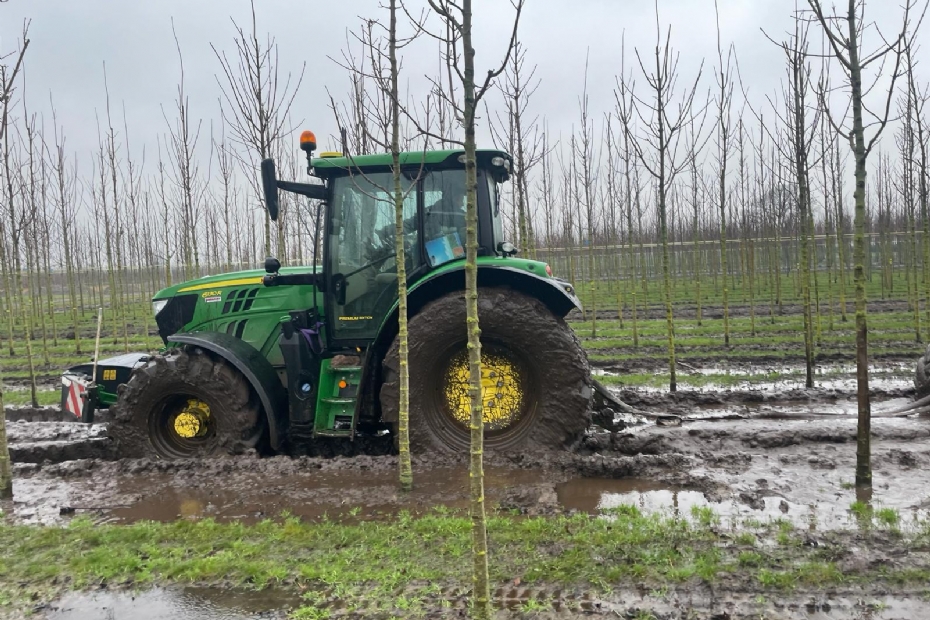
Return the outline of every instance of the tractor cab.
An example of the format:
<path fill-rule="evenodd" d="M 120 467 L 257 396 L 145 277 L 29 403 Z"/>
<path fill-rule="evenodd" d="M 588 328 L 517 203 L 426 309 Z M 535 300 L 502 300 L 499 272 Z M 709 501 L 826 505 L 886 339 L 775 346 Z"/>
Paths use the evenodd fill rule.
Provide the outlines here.
<path fill-rule="evenodd" d="M 305 184 L 277 181 L 273 160 L 262 162 L 266 205 L 273 220 L 277 216 L 277 188 L 319 199 L 322 217 L 322 291 L 328 343 L 332 349 L 368 346 L 376 336 L 397 301 L 397 267 L 395 245 L 395 207 L 391 154 L 348 156 L 338 153 L 324 153 L 318 158 L 311 157 L 316 140 L 306 131 L 300 143 L 308 156 L 309 173 L 323 184 Z M 416 282 L 428 273 L 465 259 L 466 223 L 466 176 L 463 150 L 406 152 L 400 155 L 404 242 L 405 268 L 408 282 Z M 499 185 L 508 180 L 512 158 L 500 150 L 479 150 L 477 156 L 478 256 L 505 256 L 515 253 L 512 245 L 504 240 Z M 270 275 L 273 280 L 277 261 L 272 261 Z"/>

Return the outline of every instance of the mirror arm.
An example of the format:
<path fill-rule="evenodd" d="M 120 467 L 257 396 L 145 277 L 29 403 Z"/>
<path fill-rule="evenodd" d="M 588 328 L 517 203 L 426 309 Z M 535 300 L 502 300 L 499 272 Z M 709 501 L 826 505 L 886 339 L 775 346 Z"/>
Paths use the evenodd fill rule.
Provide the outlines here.
<path fill-rule="evenodd" d="M 312 184 L 284 181 L 277 181 L 277 188 L 282 190 L 301 195 L 314 199 L 323 200 L 326 196 L 326 190 L 325 186 Z"/>

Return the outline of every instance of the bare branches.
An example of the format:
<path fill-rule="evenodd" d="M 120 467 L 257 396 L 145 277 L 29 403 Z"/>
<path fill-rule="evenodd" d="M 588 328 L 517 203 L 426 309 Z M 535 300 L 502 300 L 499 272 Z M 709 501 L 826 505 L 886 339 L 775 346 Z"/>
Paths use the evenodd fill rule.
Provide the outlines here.
<path fill-rule="evenodd" d="M 695 101 L 703 69 L 703 60 L 692 83 L 674 100 L 677 89 L 679 55 L 670 49 L 671 32 L 669 28 L 663 38 L 657 17 L 656 25 L 657 43 L 654 49 L 654 67 L 648 70 L 638 49 L 634 49 L 639 66 L 651 95 L 650 101 L 638 97 L 631 88 L 628 92 L 632 109 L 645 129 L 640 137 L 654 152 L 651 159 L 636 139 L 633 145 L 641 164 L 655 178 L 664 178 L 670 185 L 678 173 L 690 164 L 687 152 L 684 158 L 678 156 L 682 129 L 699 119 L 699 134 L 706 116 L 707 102 L 702 103 L 699 109 L 695 109 Z"/>
<path fill-rule="evenodd" d="M 472 27 L 470 13 L 466 14 L 464 10 L 465 6 L 452 0 L 428 0 L 428 4 L 441 19 L 446 30 L 446 35 L 442 37 L 433 35 L 437 39 L 446 41 L 451 45 L 454 53 L 458 41 L 466 36 L 466 29 L 470 37 Z M 511 5 L 515 12 L 512 29 L 508 45 L 503 59 L 496 68 L 488 70 L 482 83 L 475 83 L 474 103 L 478 104 L 493 84 L 495 79 L 505 71 L 516 48 L 519 27 L 525 0 L 510 0 Z M 452 54 L 448 65 L 449 69 L 457 72 L 460 82 L 470 78 L 466 72 L 459 67 L 457 54 Z"/>
<path fill-rule="evenodd" d="M 4 55 L 0 51 L 0 105 L 2 109 L 0 113 L 0 141 L 5 137 L 9 122 L 8 110 L 14 88 L 16 78 L 21 70 L 26 51 L 30 43 L 28 32 L 30 21 L 24 21 L 22 36 L 22 44 L 18 51 Z M 2 62 L 11 55 L 15 55 L 16 59 L 12 69 Z"/>
<path fill-rule="evenodd" d="M 225 118 L 233 133 L 233 137 L 242 147 L 253 150 L 262 158 L 269 156 L 275 142 L 284 135 L 289 112 L 303 79 L 306 63 L 302 63 L 296 82 L 292 85 L 292 75 L 288 73 L 282 85 L 279 73 L 280 69 L 277 44 L 273 37 L 269 36 L 263 44 L 258 37 L 255 4 L 253 0 L 251 4 L 252 17 L 251 28 L 249 32 L 231 19 L 238 35 L 234 41 L 236 49 L 235 65 L 224 51 L 219 51 L 211 42 L 211 48 L 220 64 L 225 81 L 216 78 L 227 106 Z"/>
<path fill-rule="evenodd" d="M 831 48 L 834 57 L 844 69 L 851 92 L 850 106 L 841 118 L 834 117 L 831 112 L 826 81 L 822 81 L 818 90 L 818 98 L 835 132 L 854 142 L 854 128 L 843 130 L 850 107 L 856 107 L 854 114 L 859 116 L 863 129 L 877 127 L 863 148 L 866 158 L 874 147 L 888 123 L 891 111 L 891 105 L 897 79 L 902 76 L 901 61 L 909 40 L 921 25 L 929 3 L 925 1 L 918 19 L 912 23 L 911 12 L 920 0 L 904 0 L 901 27 L 895 37 L 888 39 L 875 24 L 870 24 L 882 43 L 873 51 L 866 53 L 862 50 L 864 33 L 867 27 L 864 19 L 865 1 L 849 0 L 845 15 L 826 12 L 821 0 L 808 0 L 810 10 L 806 20 L 818 23 Z M 873 112 L 864 100 L 884 72 L 884 65 L 889 56 L 893 59 L 893 67 L 882 106 L 878 112 Z M 862 71 L 876 61 L 882 61 L 872 85 L 862 89 Z M 861 119 L 862 111 L 869 114 L 875 121 L 865 124 Z M 853 106 L 852 99 L 859 102 Z"/>
<path fill-rule="evenodd" d="M 300 72 L 295 82 L 289 72 L 282 82 L 277 44 L 270 34 L 263 43 L 258 36 L 255 2 L 251 0 L 251 29 L 248 31 L 231 19 L 238 35 L 233 41 L 236 49 L 235 62 L 211 43 L 211 48 L 220 64 L 224 80 L 215 76 L 227 106 L 223 110 L 224 118 L 232 133 L 232 139 L 245 151 L 264 160 L 272 155 L 276 145 L 289 131 L 288 119 L 292 105 L 302 83 L 306 64 L 302 63 Z M 255 161 L 241 156 L 239 160 L 256 195 L 263 201 L 257 178 Z M 265 251 L 270 256 L 271 245 L 270 219 L 265 215 Z M 284 251 L 283 218 L 278 223 L 278 239 L 279 253 Z"/>

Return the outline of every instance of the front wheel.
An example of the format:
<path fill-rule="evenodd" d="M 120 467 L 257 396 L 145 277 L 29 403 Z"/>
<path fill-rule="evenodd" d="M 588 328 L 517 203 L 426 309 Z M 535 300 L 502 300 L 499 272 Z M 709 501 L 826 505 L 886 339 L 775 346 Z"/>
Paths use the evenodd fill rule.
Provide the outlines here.
<path fill-rule="evenodd" d="M 485 448 L 490 451 L 570 448 L 579 442 L 590 422 L 591 382 L 587 358 L 572 330 L 539 300 L 508 288 L 490 288 L 479 291 L 479 319 L 482 347 L 482 394 Z M 451 293 L 427 304 L 409 323 L 410 415 L 410 441 L 414 451 L 465 452 L 470 444 L 470 407 L 465 298 L 463 292 Z M 383 362 L 384 380 L 381 391 L 382 419 L 395 425 L 398 415 L 399 343 L 397 337 Z"/>
<path fill-rule="evenodd" d="M 157 356 L 134 372 L 128 383 L 122 387 L 107 433 L 117 442 L 119 455 L 126 457 L 152 456 L 170 459 L 205 457 L 221 454 L 237 454 L 258 446 L 264 435 L 265 427 L 261 409 L 246 379 L 226 362 L 200 350 L 176 350 L 165 356 Z"/>

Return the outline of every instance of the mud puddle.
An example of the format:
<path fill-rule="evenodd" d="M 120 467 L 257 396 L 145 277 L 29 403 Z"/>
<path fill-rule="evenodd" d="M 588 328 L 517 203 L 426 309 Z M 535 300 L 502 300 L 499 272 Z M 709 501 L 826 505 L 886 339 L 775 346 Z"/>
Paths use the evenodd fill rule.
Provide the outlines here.
<path fill-rule="evenodd" d="M 752 378 L 752 375 L 734 375 L 741 377 L 740 381 L 728 384 L 705 382 L 698 386 L 693 386 L 680 382 L 677 389 L 681 392 L 714 393 L 721 394 L 736 393 L 748 391 L 775 393 L 787 390 L 798 390 L 805 389 L 805 378 L 802 372 L 793 376 L 771 381 L 763 381 Z M 912 377 L 878 376 L 869 378 L 870 389 L 884 391 L 913 390 L 913 381 Z M 825 390 L 854 393 L 857 385 L 855 377 L 815 378 L 815 387 Z M 637 391 L 662 394 L 668 391 L 668 387 L 636 386 Z M 759 372 L 757 376 L 765 376 L 768 374 Z"/>
<path fill-rule="evenodd" d="M 775 399 L 769 401 L 736 403 L 724 406 L 709 404 L 696 405 L 683 417 L 684 421 L 743 418 L 750 419 L 795 420 L 799 421 L 833 417 L 856 417 L 858 413 L 858 405 L 855 397 L 835 397 L 826 401 L 783 401 Z M 911 404 L 913 399 L 905 397 L 883 399 L 874 399 L 872 403 L 872 418 L 880 418 L 883 414 Z M 926 419 L 930 425 L 930 418 L 926 417 L 919 418 L 915 415 L 915 420 Z"/>
<path fill-rule="evenodd" d="M 292 594 L 272 590 L 247 592 L 214 588 L 165 589 L 158 588 L 138 593 L 122 592 L 105 592 L 71 593 L 51 605 L 38 616 L 47 620 L 112 620 L 126 618 L 137 620 L 249 620 L 287 618 L 287 610 L 300 605 L 300 598 Z"/>
<path fill-rule="evenodd" d="M 871 501 L 874 509 L 889 508 L 886 499 L 897 505 L 895 527 L 902 529 L 919 527 L 930 518 L 930 510 L 899 501 L 901 493 L 873 493 L 871 497 L 866 498 L 851 491 L 820 499 L 807 504 L 787 500 L 781 492 L 768 495 L 763 491 L 744 493 L 725 500 L 714 494 L 670 485 L 651 479 L 632 478 L 615 480 L 605 479 L 576 479 L 555 486 L 559 503 L 567 509 L 575 509 L 608 518 L 616 510 L 632 506 L 644 514 L 657 514 L 694 522 L 709 519 L 736 530 L 748 522 L 766 523 L 777 520 L 787 521 L 800 528 L 813 532 L 862 526 L 862 518 L 849 508 L 854 501 Z M 889 526 L 888 522 L 878 520 L 877 525 Z"/>
<path fill-rule="evenodd" d="M 635 505 L 647 512 L 661 511 L 686 517 L 697 509 L 710 508 L 724 521 L 786 519 L 798 527 L 821 530 L 853 527 L 859 522 L 850 505 L 867 498 L 858 497 L 853 486 L 856 457 L 856 421 L 852 415 L 813 415 L 806 405 L 794 411 L 787 407 L 778 412 L 783 418 L 761 417 L 739 420 L 696 420 L 675 428 L 648 427 L 616 435 L 605 452 L 625 455 L 660 454 L 672 451 L 691 456 L 693 465 L 688 471 L 691 481 L 703 481 L 697 493 L 685 486 L 656 486 L 653 481 L 615 481 L 635 486 L 604 489 L 596 509 L 602 512 L 623 504 Z M 925 527 L 930 514 L 930 418 L 875 418 L 872 423 L 873 495 L 869 499 L 877 514 L 880 510 L 886 527 Z M 819 413 L 821 407 L 813 406 L 814 413 Z"/>
<path fill-rule="evenodd" d="M 665 620 L 907 620 L 924 620 L 927 616 L 927 602 L 918 593 L 902 593 L 870 595 L 861 591 L 855 592 L 817 591 L 767 594 L 741 591 L 737 588 L 696 586 L 691 588 L 685 587 L 662 593 L 627 592 L 620 596 L 612 595 L 602 606 L 605 615 L 633 618 L 653 618 Z"/>
<path fill-rule="evenodd" d="M 74 480 L 41 475 L 14 478 L 14 498 L 9 517 L 20 523 L 56 523 L 76 515 L 87 515 L 99 522 L 130 523 L 146 520 L 166 522 L 182 519 L 212 518 L 220 522 L 239 521 L 252 524 L 267 518 L 277 518 L 284 512 L 308 520 L 335 518 L 355 521 L 387 518 L 405 510 L 415 515 L 424 514 L 439 505 L 462 510 L 468 508 L 468 471 L 463 467 L 414 471 L 414 490 L 409 493 L 399 492 L 395 470 L 308 472 L 274 475 L 255 473 L 180 472 L 176 474 L 151 473 L 143 476 L 128 474 L 89 476 Z M 494 502 L 512 489 L 543 484 L 551 479 L 551 474 L 538 470 L 489 467 L 484 471 L 488 500 Z"/>
<path fill-rule="evenodd" d="M 660 427 L 649 421 L 617 433 L 593 432 L 578 452 L 489 455 L 486 467 L 488 505 L 529 515 L 578 511 L 603 515 L 622 505 L 684 517 L 706 517 L 708 508 L 723 521 L 787 519 L 799 527 L 822 529 L 847 528 L 853 522 L 856 404 L 851 393 L 819 389 L 758 393 L 652 395 L 623 390 L 621 397 L 638 409 L 681 415 L 685 421 L 680 427 Z M 60 523 L 80 514 L 100 522 L 129 523 L 141 520 L 211 519 L 251 523 L 289 513 L 307 520 L 334 518 L 357 521 L 389 518 L 403 510 L 419 516 L 439 506 L 464 510 L 469 503 L 465 458 L 415 457 L 415 491 L 404 495 L 397 489 L 395 456 L 234 458 L 204 461 L 108 460 L 106 455 L 81 456 L 75 447 L 54 455 L 47 447 L 74 446 L 105 449 L 104 426 L 42 422 L 17 422 L 9 425 L 14 462 L 14 502 L 0 505 L 7 518 L 18 523 Z M 930 518 L 930 417 L 873 419 L 874 507 L 890 509 L 886 516 L 898 528 Z M 872 411 L 877 414 L 908 402 L 905 390 L 877 392 Z"/>

